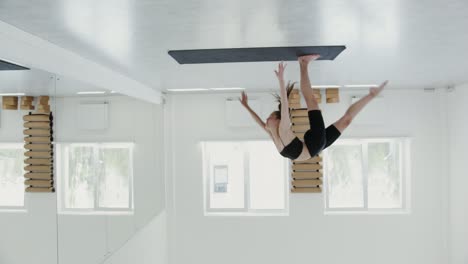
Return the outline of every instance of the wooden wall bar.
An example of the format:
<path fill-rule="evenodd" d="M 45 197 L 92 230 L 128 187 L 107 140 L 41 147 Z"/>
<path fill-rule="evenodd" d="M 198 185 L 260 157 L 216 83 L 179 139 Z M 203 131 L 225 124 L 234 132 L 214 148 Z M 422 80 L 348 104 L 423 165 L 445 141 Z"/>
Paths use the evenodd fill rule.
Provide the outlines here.
<path fill-rule="evenodd" d="M 18 97 L 14 96 L 3 96 L 2 99 L 2 109 L 7 110 L 17 110 L 18 108 Z"/>
<path fill-rule="evenodd" d="M 323 168 L 322 163 L 322 156 L 317 156 L 305 161 L 292 162 L 291 187 L 291 193 L 320 193 L 322 189 Z M 300 98 L 299 90 L 295 89 L 291 94 L 295 97 L 288 99 L 294 103 L 290 110 L 291 115 L 292 127 L 293 132 L 302 140 L 305 132 L 310 129 L 310 127 L 307 109 L 300 106 Z M 316 97 L 321 103 L 321 95 L 320 90 L 314 89 Z"/>
<path fill-rule="evenodd" d="M 337 88 L 327 88 L 326 91 L 326 102 L 329 103 L 339 103 L 339 89 Z"/>
<path fill-rule="evenodd" d="M 26 158 L 24 162 L 25 164 L 25 178 L 26 192 L 39 192 L 41 193 L 54 192 L 53 165 L 53 147 L 52 142 L 53 138 L 52 121 L 52 115 L 50 112 L 50 108 L 48 105 L 48 97 L 39 97 L 38 104 L 37 113 L 30 113 L 23 117 L 25 129 L 23 133 L 26 137 L 24 139 L 25 143 L 24 147 L 26 150 L 25 154 Z"/>

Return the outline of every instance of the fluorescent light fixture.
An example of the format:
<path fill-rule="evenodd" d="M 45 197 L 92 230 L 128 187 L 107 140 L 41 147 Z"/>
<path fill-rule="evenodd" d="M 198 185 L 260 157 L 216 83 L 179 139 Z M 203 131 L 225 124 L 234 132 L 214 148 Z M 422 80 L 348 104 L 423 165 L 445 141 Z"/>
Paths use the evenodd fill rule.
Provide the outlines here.
<path fill-rule="evenodd" d="M 87 95 L 100 94 L 104 94 L 107 92 L 103 91 L 81 91 L 83 92 L 78 92 L 75 94 L 82 95 Z"/>
<path fill-rule="evenodd" d="M 168 91 L 175 92 L 190 92 L 203 91 L 207 91 L 210 89 L 202 88 L 194 88 L 192 89 L 167 89 Z"/>
<path fill-rule="evenodd" d="M 25 96 L 25 93 L 0 93 L 0 96 Z"/>
<path fill-rule="evenodd" d="M 111 94 L 114 94 L 118 92 L 111 90 L 113 91 L 110 91 Z"/>
<path fill-rule="evenodd" d="M 312 85 L 312 88 L 339 88 L 342 86 L 336 85 Z"/>
<path fill-rule="evenodd" d="M 344 85 L 344 87 L 349 88 L 363 88 L 374 87 L 378 87 L 378 85 L 376 84 L 357 84 L 355 85 Z"/>
<path fill-rule="evenodd" d="M 227 87 L 223 88 L 193 88 L 175 89 L 167 89 L 168 91 L 173 92 L 188 92 L 207 91 L 234 91 L 245 90 L 245 88 L 235 87 Z"/>
<path fill-rule="evenodd" d="M 210 90 L 218 91 L 222 91 L 235 90 L 245 90 L 245 88 L 235 87 L 231 87 L 233 88 L 210 88 Z"/>

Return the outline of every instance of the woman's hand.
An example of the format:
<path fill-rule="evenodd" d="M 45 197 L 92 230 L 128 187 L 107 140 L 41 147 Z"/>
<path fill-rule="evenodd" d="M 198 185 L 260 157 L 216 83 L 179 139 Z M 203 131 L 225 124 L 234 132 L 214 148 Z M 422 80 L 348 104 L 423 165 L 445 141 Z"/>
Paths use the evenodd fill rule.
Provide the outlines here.
<path fill-rule="evenodd" d="M 248 107 L 248 99 L 247 94 L 243 91 L 241 95 L 241 99 L 240 97 L 239 100 L 244 107 Z"/>
<path fill-rule="evenodd" d="M 276 77 L 277 75 L 278 80 L 283 81 L 284 81 L 284 72 L 287 64 L 283 63 L 285 62 L 281 62 L 278 64 L 278 68 L 279 69 L 275 70 Z"/>
<path fill-rule="evenodd" d="M 376 87 L 370 88 L 369 94 L 373 97 L 376 97 L 385 87 L 388 83 L 389 81 L 387 80 L 383 82 L 380 86 Z"/>

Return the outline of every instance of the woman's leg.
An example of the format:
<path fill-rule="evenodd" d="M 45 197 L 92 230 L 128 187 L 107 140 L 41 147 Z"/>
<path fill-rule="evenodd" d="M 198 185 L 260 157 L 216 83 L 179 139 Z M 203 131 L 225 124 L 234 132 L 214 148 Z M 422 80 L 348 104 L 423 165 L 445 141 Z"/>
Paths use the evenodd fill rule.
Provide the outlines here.
<path fill-rule="evenodd" d="M 374 98 L 382 91 L 388 82 L 387 80 L 378 87 L 376 88 L 371 88 L 369 94 L 359 100 L 355 103 L 351 105 L 343 116 L 343 117 L 333 124 L 340 132 L 341 134 L 347 128 L 358 113 Z"/>
<path fill-rule="evenodd" d="M 308 111 L 315 110 L 320 110 L 318 104 L 318 103 L 314 96 L 309 77 L 308 72 L 308 66 L 310 62 L 315 60 L 321 56 L 319 55 L 308 55 L 306 56 L 302 56 L 298 58 L 298 59 L 300 66 L 300 87 L 305 100 L 307 105 Z"/>

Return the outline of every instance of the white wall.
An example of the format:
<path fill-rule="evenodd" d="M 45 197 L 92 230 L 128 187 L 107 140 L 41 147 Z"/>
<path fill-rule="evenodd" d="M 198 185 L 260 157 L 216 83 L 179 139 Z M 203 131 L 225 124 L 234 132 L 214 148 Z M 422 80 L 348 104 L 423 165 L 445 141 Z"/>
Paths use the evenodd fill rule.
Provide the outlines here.
<path fill-rule="evenodd" d="M 448 197 L 450 203 L 449 238 L 451 264 L 463 264 L 468 263 L 468 196 L 467 192 L 468 180 L 467 172 L 468 168 L 467 160 L 468 156 L 468 121 L 467 117 L 468 109 L 468 84 L 457 86 L 454 92 L 448 93 L 448 135 L 450 151 L 449 152 L 450 176 L 449 188 L 450 192 Z"/>
<path fill-rule="evenodd" d="M 55 142 L 134 142 L 134 198 L 135 210 L 134 215 L 114 215 L 110 216 L 100 215 L 59 215 L 59 262 L 68 264 L 79 263 L 101 263 L 104 259 L 117 250 L 138 230 L 147 224 L 165 208 L 163 162 L 163 106 L 149 103 L 123 96 L 113 96 L 109 97 L 68 97 L 56 99 L 55 130 Z M 109 127 L 101 131 L 80 130 L 77 124 L 78 109 L 81 102 L 108 102 L 109 112 Z"/>
<path fill-rule="evenodd" d="M 170 110 L 167 118 L 173 120 L 170 141 L 172 145 L 173 177 L 168 201 L 174 208 L 169 218 L 170 229 L 174 237 L 170 244 L 170 263 L 226 263 L 269 263 L 273 264 L 314 262 L 331 264 L 338 263 L 366 263 L 435 264 L 444 263 L 447 256 L 444 244 L 441 186 L 447 174 L 441 165 L 443 146 L 442 141 L 443 129 L 440 125 L 444 111 L 444 106 L 440 99 L 440 92 L 426 93 L 421 90 L 413 91 L 394 91 L 388 90 L 379 104 L 368 108 L 360 120 L 360 124 L 380 122 L 372 120 L 378 112 L 382 121 L 380 125 L 352 125 L 342 137 L 369 136 L 408 136 L 412 138 L 412 153 L 411 157 L 412 177 L 411 191 L 412 195 L 411 215 L 323 215 L 323 198 L 321 194 L 295 194 L 290 196 L 290 217 L 204 217 L 203 212 L 202 171 L 201 149 L 198 143 L 202 140 L 218 139 L 251 139 L 268 138 L 259 127 L 231 129 L 225 125 L 224 108 L 224 98 L 238 94 L 196 94 L 174 95 L 169 98 Z M 349 104 L 352 92 L 342 94 L 342 104 L 322 105 L 326 125 L 330 124 L 342 115 Z"/>
<path fill-rule="evenodd" d="M 148 225 L 140 230 L 116 253 L 104 262 L 104 264 L 126 264 L 130 263 L 147 264 L 161 264 L 168 263 L 167 260 L 166 215 L 165 211 L 162 211 L 159 215 L 153 218 Z"/>

